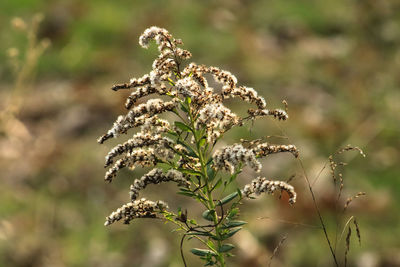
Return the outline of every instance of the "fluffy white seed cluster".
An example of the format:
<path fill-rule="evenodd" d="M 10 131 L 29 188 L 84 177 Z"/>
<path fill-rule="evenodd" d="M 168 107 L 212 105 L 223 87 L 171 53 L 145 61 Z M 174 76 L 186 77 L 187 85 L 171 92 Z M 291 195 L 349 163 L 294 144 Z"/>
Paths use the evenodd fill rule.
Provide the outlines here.
<path fill-rule="evenodd" d="M 230 72 L 225 70 L 222 70 L 217 67 L 209 67 L 207 71 L 209 73 L 213 74 L 215 81 L 229 86 L 232 88 L 236 87 L 237 82 L 237 78 Z"/>
<path fill-rule="evenodd" d="M 281 109 L 271 109 L 273 110 L 265 109 L 260 109 L 256 110 L 252 109 L 249 109 L 248 112 L 249 115 L 253 117 L 272 116 L 276 119 L 281 120 L 287 120 L 289 117 L 286 111 L 285 111 Z"/>
<path fill-rule="evenodd" d="M 131 93 L 129 97 L 127 99 L 125 105 L 126 108 L 129 109 L 135 104 L 137 100 L 145 96 L 152 94 L 157 93 L 160 95 L 166 94 L 167 90 L 166 86 L 163 84 L 157 87 L 150 84 L 147 84 L 147 85 L 140 87 L 135 91 Z"/>
<path fill-rule="evenodd" d="M 289 152 L 293 154 L 296 158 L 300 155 L 295 145 L 277 145 L 266 143 L 260 143 L 262 144 L 258 144 L 255 148 L 253 148 L 254 153 L 259 157 L 263 157 L 272 154 L 284 152 Z"/>
<path fill-rule="evenodd" d="M 266 106 L 266 102 L 264 98 L 258 95 L 257 91 L 252 88 L 244 86 L 237 87 L 233 87 L 233 88 L 228 85 L 224 85 L 222 89 L 222 93 L 224 97 L 224 98 L 235 97 L 239 97 L 243 100 L 247 102 L 256 104 L 259 109 L 264 109 Z"/>
<path fill-rule="evenodd" d="M 187 76 L 191 76 L 201 85 L 206 88 L 208 87 L 208 83 L 207 79 L 203 76 L 203 74 L 208 72 L 207 69 L 207 67 L 203 65 L 200 65 L 200 66 L 193 62 L 186 66 L 182 72 L 182 76 L 186 77 Z"/>
<path fill-rule="evenodd" d="M 171 181 L 176 183 L 180 186 L 188 188 L 190 186 L 190 182 L 184 177 L 182 173 L 176 170 L 172 169 L 165 173 L 160 169 L 157 168 L 152 170 L 143 176 L 139 179 L 135 180 L 133 184 L 130 187 L 130 196 L 132 201 L 136 200 L 139 194 L 139 191 L 145 188 L 150 184 L 158 184 L 164 182 L 169 182 Z"/>
<path fill-rule="evenodd" d="M 157 158 L 161 156 L 165 156 L 166 155 L 171 158 L 174 156 L 172 151 L 167 152 L 155 151 L 155 148 L 150 148 L 144 149 L 140 148 L 126 153 L 126 156 L 116 161 L 114 165 L 110 168 L 108 170 L 105 175 L 105 181 L 111 182 L 116 175 L 118 171 L 125 167 L 134 168 L 135 165 L 139 165 L 143 167 L 148 166 L 154 166 L 157 162 Z M 161 147 L 160 150 L 163 150 Z"/>
<path fill-rule="evenodd" d="M 117 84 L 113 86 L 112 87 L 111 89 L 115 91 L 117 91 L 121 89 L 128 89 L 136 87 L 140 87 L 146 85 L 150 83 L 150 76 L 147 74 L 140 78 L 132 78 L 129 83 Z"/>
<path fill-rule="evenodd" d="M 156 146 L 160 147 L 164 150 L 169 147 L 174 146 L 174 142 L 170 139 L 159 134 L 161 131 L 159 130 L 164 130 L 162 126 L 158 126 L 162 129 L 157 129 L 153 132 L 147 131 L 142 131 L 137 133 L 130 139 L 124 143 L 116 146 L 112 149 L 110 151 L 105 158 L 105 168 L 114 162 L 114 158 L 125 153 L 130 152 L 137 148 L 150 147 L 156 148 Z M 152 127 L 157 127 L 156 125 Z"/>
<path fill-rule="evenodd" d="M 164 45 L 166 45 L 167 39 L 172 39 L 172 37 L 167 30 L 154 26 L 152 26 L 144 31 L 142 35 L 141 35 L 139 39 L 139 44 L 144 48 L 148 48 L 149 46 L 149 42 L 154 39 L 159 46 L 161 51 Z"/>
<path fill-rule="evenodd" d="M 240 123 L 240 118 L 234 113 L 229 109 L 220 103 L 214 103 L 212 104 L 207 104 L 199 111 L 199 115 L 196 123 L 196 127 L 199 128 L 205 125 L 207 129 L 207 141 L 211 143 L 215 141 L 220 135 L 224 131 L 228 129 L 233 125 Z"/>
<path fill-rule="evenodd" d="M 163 138 L 163 142 L 160 143 L 160 146 L 156 146 L 154 149 L 154 154 L 156 158 L 156 160 L 161 160 L 165 162 L 168 162 L 173 160 L 175 155 L 174 151 L 172 150 L 171 146 L 173 146 L 173 142 L 172 140 L 165 137 Z"/>
<path fill-rule="evenodd" d="M 285 182 L 281 181 L 274 181 L 268 180 L 264 177 L 259 177 L 255 179 L 249 184 L 245 185 L 243 189 L 241 191 L 243 196 L 249 197 L 253 194 L 259 195 L 262 193 L 272 194 L 276 191 L 278 190 L 287 192 L 289 196 L 289 203 L 293 205 L 296 201 L 297 195 L 292 186 Z"/>
<path fill-rule="evenodd" d="M 98 142 L 101 143 L 112 137 L 116 137 L 120 134 L 126 133 L 130 129 L 138 126 L 145 123 L 146 119 L 153 116 L 164 112 L 173 110 L 177 106 L 177 102 L 174 98 L 172 101 L 165 102 L 160 99 L 150 99 L 145 103 L 137 106 L 128 112 L 128 114 L 124 116 L 119 116 L 117 120 L 109 131 L 98 139 Z"/>
<path fill-rule="evenodd" d="M 166 120 L 158 118 L 156 115 L 145 119 L 144 122 L 141 127 L 141 131 L 144 133 L 159 134 L 167 132 L 170 130 L 171 130 L 170 123 Z"/>
<path fill-rule="evenodd" d="M 169 111 L 176 107 L 177 101 L 174 100 L 166 102 L 160 99 L 149 99 L 146 103 L 138 105 L 136 107 L 129 111 L 125 118 L 128 122 L 134 122 L 136 118 L 144 114 L 151 116 L 161 113 L 165 111 Z"/>
<path fill-rule="evenodd" d="M 244 148 L 241 144 L 234 144 L 236 145 L 226 147 L 221 150 L 216 151 L 213 156 L 214 164 L 215 168 L 220 169 L 224 169 L 228 171 L 232 174 L 234 173 L 235 169 L 239 163 L 243 163 L 249 166 L 257 172 L 261 170 L 262 165 L 256 158 L 256 157 L 252 150 Z"/>
<path fill-rule="evenodd" d="M 220 102 L 221 98 L 218 95 L 214 94 L 214 90 L 210 87 L 200 88 L 200 85 L 193 76 L 187 76 L 186 78 L 180 79 L 176 82 L 175 86 L 177 93 L 185 97 L 190 97 L 192 104 L 196 108 L 202 107 L 207 104 L 216 103 Z"/>
<path fill-rule="evenodd" d="M 158 213 L 163 211 L 169 207 L 165 202 L 161 201 L 154 202 L 143 198 L 132 202 L 128 203 L 119 208 L 108 216 L 106 218 L 104 225 L 107 226 L 117 221 L 124 219 L 124 224 L 129 224 L 133 219 L 138 218 L 156 218 Z"/>
<path fill-rule="evenodd" d="M 200 92 L 200 87 L 197 82 L 196 82 L 190 77 L 185 77 L 185 78 L 178 80 L 175 85 L 177 92 L 185 97 L 189 97 L 193 98 L 197 96 Z"/>

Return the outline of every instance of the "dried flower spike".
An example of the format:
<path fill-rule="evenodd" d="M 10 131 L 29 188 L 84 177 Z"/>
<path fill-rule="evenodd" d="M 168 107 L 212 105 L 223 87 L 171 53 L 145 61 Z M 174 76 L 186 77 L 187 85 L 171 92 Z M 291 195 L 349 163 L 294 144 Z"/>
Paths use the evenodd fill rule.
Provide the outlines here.
<path fill-rule="evenodd" d="M 263 177 L 259 177 L 255 179 L 249 184 L 245 185 L 243 189 L 242 190 L 242 194 L 247 197 L 249 197 L 253 194 L 259 195 L 264 192 L 269 194 L 273 194 L 276 190 L 286 191 L 288 193 L 289 197 L 289 203 L 293 205 L 296 201 L 297 195 L 293 187 L 285 182 L 281 181 L 275 181 L 267 180 L 267 179 Z"/>
<path fill-rule="evenodd" d="M 153 202 L 142 198 L 142 199 L 131 202 L 124 205 L 113 212 L 107 217 L 106 216 L 106 221 L 104 225 L 107 226 L 119 220 L 124 219 L 124 224 L 129 224 L 133 219 L 138 218 L 156 218 L 158 213 L 168 208 L 168 205 L 162 201 Z"/>

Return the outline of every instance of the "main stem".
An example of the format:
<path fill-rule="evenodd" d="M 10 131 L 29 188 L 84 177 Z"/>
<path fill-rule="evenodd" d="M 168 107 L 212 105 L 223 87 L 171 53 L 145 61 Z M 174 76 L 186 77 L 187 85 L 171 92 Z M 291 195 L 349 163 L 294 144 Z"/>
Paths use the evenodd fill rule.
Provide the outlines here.
<path fill-rule="evenodd" d="M 206 164 L 208 161 L 207 155 L 203 155 L 202 147 L 200 147 L 200 143 L 201 137 L 199 139 L 198 132 L 195 127 L 193 117 L 191 113 L 190 104 L 189 105 L 189 115 L 191 126 L 193 130 L 193 134 L 195 139 L 197 152 L 198 154 L 201 166 L 201 172 L 204 179 L 207 198 L 208 203 L 205 204 L 209 211 L 213 211 L 213 220 L 215 227 L 215 231 L 217 239 L 218 239 L 217 244 L 217 258 L 219 262 L 221 267 L 225 267 L 225 262 L 223 254 L 219 252 L 222 245 L 221 239 L 220 228 L 218 225 L 218 217 L 215 204 L 212 196 L 212 192 L 209 181 L 207 171 Z"/>

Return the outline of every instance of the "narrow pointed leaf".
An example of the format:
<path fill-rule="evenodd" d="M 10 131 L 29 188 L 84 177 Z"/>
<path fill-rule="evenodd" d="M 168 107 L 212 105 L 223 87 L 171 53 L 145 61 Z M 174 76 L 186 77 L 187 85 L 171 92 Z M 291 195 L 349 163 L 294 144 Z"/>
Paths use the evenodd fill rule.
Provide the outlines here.
<path fill-rule="evenodd" d="M 204 249 L 193 248 L 192 250 L 191 248 L 191 252 L 195 255 L 200 256 L 205 256 L 211 254 L 211 255 L 215 255 L 215 253 L 213 251 Z"/>
<path fill-rule="evenodd" d="M 182 104 L 180 106 L 181 110 L 187 113 L 188 113 L 188 110 L 186 106 Z"/>
<path fill-rule="evenodd" d="M 174 123 L 176 127 L 180 128 L 182 130 L 187 132 L 192 131 L 190 127 L 183 123 L 178 121 L 174 121 L 176 122 Z"/>
<path fill-rule="evenodd" d="M 220 178 L 213 187 L 211 191 L 215 190 L 216 189 L 221 185 L 222 185 L 222 179 Z"/>
<path fill-rule="evenodd" d="M 245 224 L 247 224 L 247 222 L 243 221 L 231 221 L 225 225 L 224 228 L 231 228 L 241 226 Z"/>
<path fill-rule="evenodd" d="M 210 236 L 208 237 L 214 236 L 210 233 L 206 232 L 193 232 L 185 234 L 188 236 Z"/>
<path fill-rule="evenodd" d="M 235 234 L 242 229 L 242 227 L 238 227 L 240 228 L 237 228 L 231 231 L 223 236 L 223 239 L 227 239 L 231 237 Z"/>
<path fill-rule="evenodd" d="M 209 165 L 207 165 L 207 173 L 208 179 L 210 182 L 214 180 L 212 179 L 214 179 L 216 175 L 216 171 Z"/>
<path fill-rule="evenodd" d="M 213 215 L 215 211 L 213 210 L 209 211 L 211 210 L 207 210 L 203 212 L 202 217 L 207 220 L 210 221 L 214 221 Z"/>
<path fill-rule="evenodd" d="M 233 249 L 234 247 L 235 249 L 235 246 L 231 244 L 225 244 L 221 246 L 218 251 L 223 253 L 226 252 L 227 252 Z"/>
<path fill-rule="evenodd" d="M 229 202 L 238 196 L 238 192 L 235 192 L 225 197 L 221 200 L 220 199 L 219 205 L 223 205 Z"/>
<path fill-rule="evenodd" d="M 197 171 L 190 170 L 181 168 L 178 169 L 178 170 L 183 173 L 184 173 L 196 176 L 202 176 L 202 173 Z"/>

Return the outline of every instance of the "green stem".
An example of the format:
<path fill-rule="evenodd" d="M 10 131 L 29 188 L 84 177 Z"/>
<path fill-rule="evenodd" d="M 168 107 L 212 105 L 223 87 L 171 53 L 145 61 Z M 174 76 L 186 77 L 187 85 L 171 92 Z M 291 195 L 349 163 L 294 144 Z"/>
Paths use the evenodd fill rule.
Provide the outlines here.
<path fill-rule="evenodd" d="M 217 243 L 217 251 L 216 255 L 221 267 L 225 267 L 225 262 L 223 254 L 219 252 L 222 245 L 221 238 L 220 228 L 218 225 L 218 217 L 215 204 L 212 195 L 212 190 L 210 186 L 207 171 L 206 164 L 208 161 L 208 157 L 203 154 L 204 152 L 200 146 L 200 141 L 203 136 L 198 136 L 201 130 L 197 131 L 194 124 L 194 119 L 191 113 L 190 105 L 188 105 L 188 113 L 194 137 L 196 144 L 196 148 L 199 158 L 201 166 L 201 172 L 204 179 L 206 192 L 208 203 L 204 203 L 208 210 L 213 211 L 213 219 L 215 227 L 215 233 L 218 240 Z"/>

